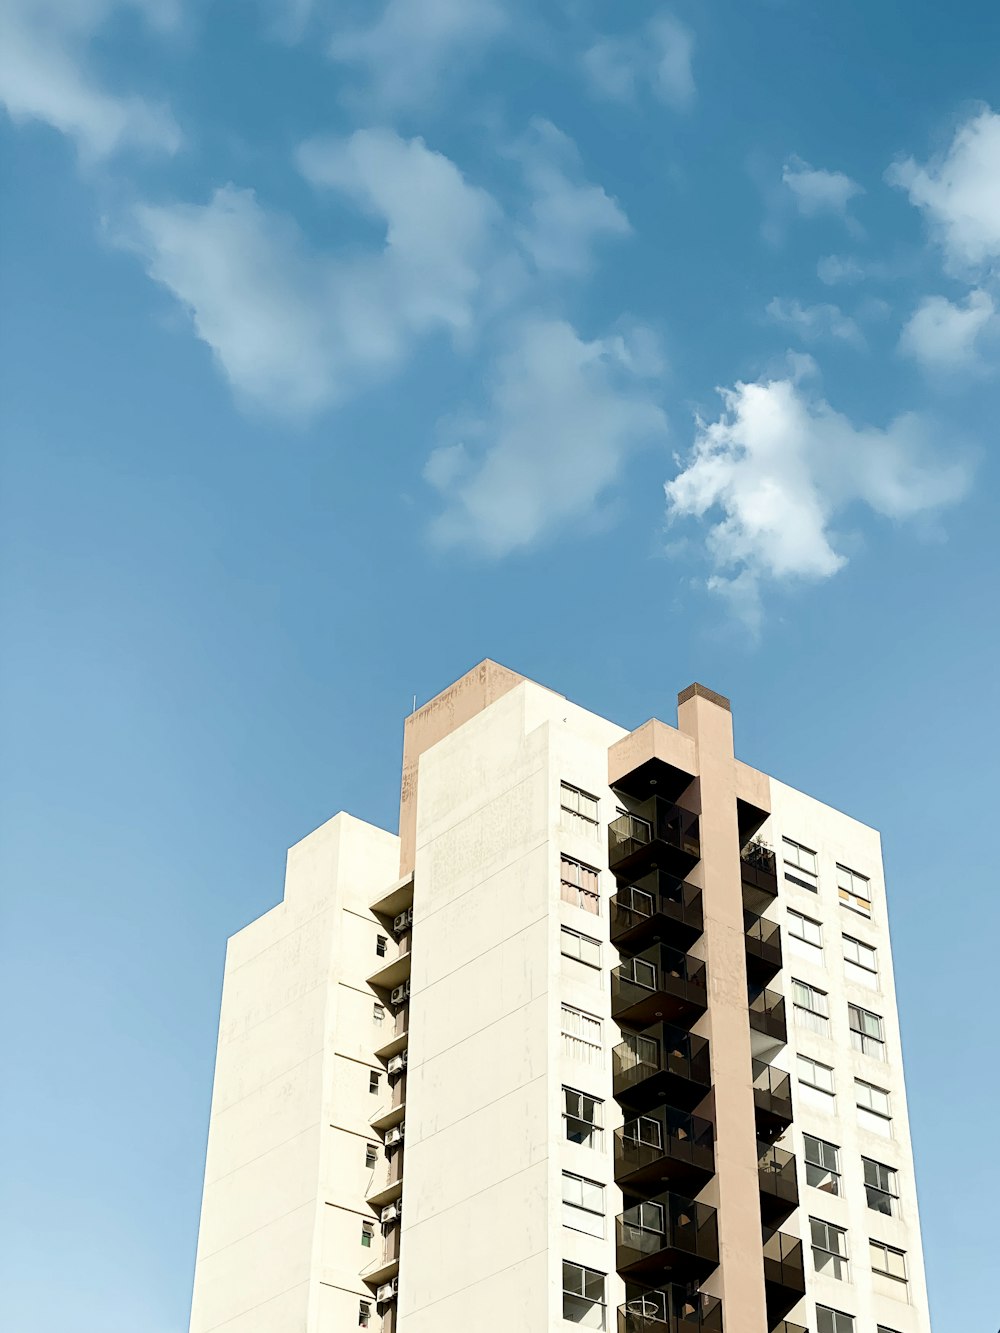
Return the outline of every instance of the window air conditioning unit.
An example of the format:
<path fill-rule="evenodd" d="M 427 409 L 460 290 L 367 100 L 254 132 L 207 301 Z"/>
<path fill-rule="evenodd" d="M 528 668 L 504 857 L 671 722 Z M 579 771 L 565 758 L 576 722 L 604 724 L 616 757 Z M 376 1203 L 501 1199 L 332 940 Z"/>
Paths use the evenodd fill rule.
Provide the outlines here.
<path fill-rule="evenodd" d="M 387 1071 L 390 1076 L 401 1072 L 407 1067 L 407 1051 L 403 1052 L 394 1056 L 389 1059 L 387 1067 Z"/>
<path fill-rule="evenodd" d="M 403 1123 L 388 1130 L 385 1135 L 384 1142 L 386 1147 L 395 1146 L 403 1141 L 404 1133 Z"/>
<path fill-rule="evenodd" d="M 382 1225 L 388 1225 L 393 1223 L 399 1219 L 401 1210 L 401 1205 L 397 1202 L 384 1206 L 380 1214 L 380 1221 Z"/>
<path fill-rule="evenodd" d="M 394 918 L 393 927 L 394 934 L 399 935 L 406 932 L 412 924 L 413 918 L 413 909 L 411 908 L 399 914 Z"/>
<path fill-rule="evenodd" d="M 390 1282 L 377 1287 L 376 1298 L 377 1303 L 386 1303 L 395 1299 L 398 1288 L 398 1279 L 394 1279 Z"/>
<path fill-rule="evenodd" d="M 392 990 L 391 995 L 391 1003 L 395 1006 L 401 1004 L 409 998 L 410 990 L 410 982 L 406 981 Z"/>

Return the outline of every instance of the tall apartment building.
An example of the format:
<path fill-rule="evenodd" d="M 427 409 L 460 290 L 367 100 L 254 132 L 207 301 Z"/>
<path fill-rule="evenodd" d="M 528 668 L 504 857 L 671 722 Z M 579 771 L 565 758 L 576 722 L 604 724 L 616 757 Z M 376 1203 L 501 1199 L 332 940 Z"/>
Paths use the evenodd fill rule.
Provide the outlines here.
<path fill-rule="evenodd" d="M 653 720 L 631 733 L 494 663 L 486 661 L 406 720 L 399 836 L 339 814 L 290 850 L 283 902 L 233 937 L 227 958 L 190 1333 L 459 1333 L 555 1333 L 572 1327 L 658 1333 L 930 1333 L 878 833 L 735 759 L 729 701 L 697 684 L 679 694 L 677 728 Z"/>

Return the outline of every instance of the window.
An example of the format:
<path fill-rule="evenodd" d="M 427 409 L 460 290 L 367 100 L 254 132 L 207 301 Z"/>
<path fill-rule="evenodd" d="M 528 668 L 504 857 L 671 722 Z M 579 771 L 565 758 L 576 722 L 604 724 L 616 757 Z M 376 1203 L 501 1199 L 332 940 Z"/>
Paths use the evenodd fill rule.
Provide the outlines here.
<path fill-rule="evenodd" d="M 565 1135 L 568 1141 L 599 1150 L 603 1147 L 603 1102 L 599 1099 L 571 1088 L 563 1087 Z"/>
<path fill-rule="evenodd" d="M 599 1272 L 564 1260 L 562 1267 L 563 1279 L 563 1318 L 582 1327 L 602 1330 L 606 1328 L 605 1290 L 605 1275 Z"/>
<path fill-rule="evenodd" d="M 810 1218 L 810 1227 L 813 1259 L 816 1272 L 842 1280 L 849 1280 L 849 1270 L 846 1232 L 843 1228 L 816 1218 Z"/>
<path fill-rule="evenodd" d="M 635 1233 L 645 1233 L 649 1235 L 661 1236 L 665 1235 L 665 1216 L 663 1206 L 653 1201 L 643 1201 L 625 1210 L 622 1216 L 623 1230 L 627 1243 L 632 1244 L 635 1248 L 644 1249 L 643 1238 Z"/>
<path fill-rule="evenodd" d="M 814 950 L 822 951 L 822 927 L 821 923 L 789 908 L 787 915 L 789 937 L 811 947 L 805 951 L 807 955 L 812 954 Z"/>
<path fill-rule="evenodd" d="M 593 833 L 599 825 L 599 803 L 597 798 L 563 781 L 561 785 L 561 808 L 569 817 L 570 827 L 578 827 L 581 832 Z"/>
<path fill-rule="evenodd" d="M 845 972 L 847 979 L 874 989 L 878 989 L 878 974 L 876 949 L 853 937 L 843 935 L 843 946 L 845 965 Z"/>
<path fill-rule="evenodd" d="M 385 957 L 387 950 L 387 937 L 379 933 L 376 937 L 376 952 L 378 957 Z"/>
<path fill-rule="evenodd" d="M 605 1202 L 603 1184 L 569 1172 L 562 1173 L 563 1226 L 600 1238 L 604 1237 Z"/>
<path fill-rule="evenodd" d="M 805 1133 L 804 1139 L 807 1185 L 835 1195 L 840 1194 L 840 1181 L 839 1148 L 834 1144 Z"/>
<path fill-rule="evenodd" d="M 881 1061 L 885 1060 L 885 1043 L 883 1021 L 880 1016 L 859 1006 L 852 1004 L 848 1006 L 852 1045 L 857 1050 Z"/>
<path fill-rule="evenodd" d="M 888 1216 L 893 1215 L 895 1210 L 894 1201 L 898 1199 L 897 1170 L 872 1159 L 862 1158 L 868 1208 Z"/>
<path fill-rule="evenodd" d="M 832 1114 L 835 1108 L 835 1097 L 834 1072 L 832 1068 L 803 1055 L 796 1055 L 798 1081 L 805 1094 L 803 1100 L 817 1108 Z"/>
<path fill-rule="evenodd" d="M 815 852 L 788 838 L 782 838 L 782 851 L 785 868 L 785 878 L 813 892 L 818 892 L 818 873 L 817 860 Z"/>
<path fill-rule="evenodd" d="M 367 1328 L 370 1326 L 371 1302 L 362 1300 L 359 1304 L 358 1327 Z"/>
<path fill-rule="evenodd" d="M 372 1144 L 367 1144 L 365 1152 L 365 1166 L 372 1169 L 376 1164 L 378 1159 L 378 1147 Z"/>
<path fill-rule="evenodd" d="M 837 868 L 837 880 L 839 897 L 842 906 L 870 918 L 872 914 L 870 883 L 869 879 L 838 863 Z"/>
<path fill-rule="evenodd" d="M 369 1078 L 369 1091 L 373 1094 L 377 1094 L 379 1090 L 380 1077 L 379 1073 L 371 1070 Z"/>
<path fill-rule="evenodd" d="M 891 1116 L 889 1095 L 888 1091 L 861 1080 L 855 1079 L 856 1102 L 858 1109 L 858 1121 L 863 1127 L 884 1136 L 891 1136 Z"/>
<path fill-rule="evenodd" d="M 870 1257 L 872 1272 L 891 1278 L 903 1284 L 907 1281 L 905 1252 L 875 1240 L 870 1240 Z"/>
<path fill-rule="evenodd" d="M 575 959 L 592 967 L 600 968 L 601 958 L 601 948 L 600 941 L 594 939 L 566 926 L 561 926 L 561 953 L 565 956 Z"/>
<path fill-rule="evenodd" d="M 374 1233 L 374 1223 L 367 1221 L 362 1222 L 361 1241 L 362 1247 L 371 1248 L 372 1240 Z"/>
<path fill-rule="evenodd" d="M 385 1014 L 385 1006 L 378 1002 L 375 1002 L 373 1006 L 373 1022 L 379 1024 L 383 1022 Z"/>
<path fill-rule="evenodd" d="M 660 1122 L 655 1118 L 644 1116 L 626 1122 L 623 1128 L 623 1138 L 630 1142 L 658 1148 L 662 1147 L 662 1132 Z"/>
<path fill-rule="evenodd" d="M 797 1024 L 811 1031 L 824 1035 L 829 1035 L 829 1014 L 827 993 L 809 984 L 793 979 L 792 985 L 794 1013 Z"/>
<path fill-rule="evenodd" d="M 656 989 L 657 973 L 655 965 L 639 957 L 623 959 L 620 964 L 618 970 L 619 977 L 651 991 Z"/>
<path fill-rule="evenodd" d="M 897 1330 L 892 1329 L 887 1326 L 879 1324 L 876 1329 L 876 1333 L 897 1333 Z"/>
<path fill-rule="evenodd" d="M 562 1008 L 562 1029 L 564 1054 L 591 1064 L 600 1064 L 603 1052 L 601 1022 L 596 1018 L 563 1003 Z"/>
<path fill-rule="evenodd" d="M 561 859 L 561 896 L 563 900 L 598 915 L 600 907 L 599 876 L 598 870 L 563 855 Z"/>
<path fill-rule="evenodd" d="M 855 1333 L 855 1322 L 852 1315 L 823 1306 L 817 1306 L 817 1333 Z"/>

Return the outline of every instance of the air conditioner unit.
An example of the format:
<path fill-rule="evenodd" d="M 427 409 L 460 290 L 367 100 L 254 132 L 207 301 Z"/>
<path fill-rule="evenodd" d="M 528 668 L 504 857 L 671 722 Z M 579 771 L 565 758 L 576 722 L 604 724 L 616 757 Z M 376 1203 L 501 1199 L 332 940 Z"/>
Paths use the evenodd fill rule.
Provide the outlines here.
<path fill-rule="evenodd" d="M 410 991 L 410 982 L 406 981 L 392 990 L 391 995 L 391 1003 L 395 1006 L 399 1005 L 406 1001 L 409 997 Z"/>
<path fill-rule="evenodd" d="M 395 1299 L 398 1289 L 398 1279 L 394 1279 L 390 1282 L 377 1287 L 376 1298 L 377 1303 L 386 1303 Z"/>
<path fill-rule="evenodd" d="M 398 935 L 406 932 L 412 924 L 413 918 L 413 909 L 411 908 L 399 914 L 394 918 L 393 927 L 394 934 Z"/>
<path fill-rule="evenodd" d="M 407 1052 L 405 1051 L 390 1058 L 387 1065 L 387 1071 L 390 1076 L 401 1072 L 407 1067 Z"/>
<path fill-rule="evenodd" d="M 387 1205 L 382 1208 L 380 1215 L 380 1222 L 384 1225 L 388 1225 L 397 1221 L 400 1215 L 400 1205 L 398 1202 Z"/>
<path fill-rule="evenodd" d="M 386 1147 L 394 1146 L 402 1142 L 404 1135 L 403 1123 L 388 1130 L 385 1135 L 384 1142 Z"/>

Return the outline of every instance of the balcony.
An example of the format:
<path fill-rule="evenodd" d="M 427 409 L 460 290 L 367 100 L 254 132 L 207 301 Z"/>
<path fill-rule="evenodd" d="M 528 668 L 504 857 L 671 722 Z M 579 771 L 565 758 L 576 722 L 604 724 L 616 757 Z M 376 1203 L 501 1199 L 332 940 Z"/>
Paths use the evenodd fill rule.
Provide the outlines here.
<path fill-rule="evenodd" d="M 664 1102 L 685 1109 L 693 1109 L 705 1096 L 711 1088 L 711 1071 L 708 1041 L 669 1024 L 659 1023 L 645 1028 L 639 1033 L 628 1033 L 612 1053 L 613 1089 L 615 1098 L 628 1109 L 640 1111 Z"/>
<path fill-rule="evenodd" d="M 618 1310 L 618 1333 L 723 1333 L 722 1304 L 718 1298 L 701 1293 L 691 1294 L 683 1287 L 667 1286 L 657 1290 L 638 1291 L 633 1296 L 627 1287 L 627 1301 Z"/>
<path fill-rule="evenodd" d="M 789 1151 L 758 1141 L 758 1171 L 762 1220 L 769 1226 L 776 1226 L 783 1222 L 798 1205 L 799 1200 L 797 1186 L 795 1156 Z"/>
<path fill-rule="evenodd" d="M 661 944 L 655 945 L 633 958 L 623 960 L 611 973 L 611 1012 L 617 1022 L 638 1026 L 645 1026 L 659 1020 L 675 1022 L 679 1020 L 690 1021 L 707 1009 L 706 974 L 705 964 L 689 955 Z"/>
<path fill-rule="evenodd" d="M 753 1092 L 758 1136 L 760 1140 L 771 1141 L 780 1135 L 792 1123 L 793 1113 L 790 1075 L 785 1072 L 761 1061 L 755 1059 L 752 1063 Z"/>
<path fill-rule="evenodd" d="M 782 1320 L 770 1329 L 770 1333 L 808 1333 L 808 1330 L 804 1327 L 786 1320 Z"/>
<path fill-rule="evenodd" d="M 382 1103 L 369 1122 L 372 1129 L 378 1132 L 383 1132 L 399 1124 L 405 1118 L 405 1108 L 407 1076 L 405 1071 L 390 1083 L 390 1096 L 388 1101 Z"/>
<path fill-rule="evenodd" d="M 778 923 L 745 911 L 744 919 L 745 948 L 748 979 L 760 985 L 764 985 L 773 980 L 782 967 L 781 931 Z"/>
<path fill-rule="evenodd" d="M 805 1281 L 802 1244 L 798 1238 L 783 1232 L 766 1228 L 763 1232 L 763 1252 L 765 1285 L 768 1319 L 771 1326 L 783 1319 L 791 1307 L 805 1294 Z"/>
<path fill-rule="evenodd" d="M 625 1189 L 638 1192 L 657 1187 L 664 1181 L 697 1194 L 714 1174 L 714 1131 L 711 1121 L 671 1107 L 660 1106 L 644 1115 L 627 1120 L 614 1134 L 614 1180 Z"/>
<path fill-rule="evenodd" d="M 396 1222 L 382 1227 L 382 1255 L 361 1272 L 362 1280 L 373 1289 L 389 1281 L 399 1273 L 400 1229 Z"/>
<path fill-rule="evenodd" d="M 391 992 L 410 977 L 410 956 L 412 937 L 412 931 L 408 930 L 387 946 L 388 951 L 386 957 L 380 960 L 380 967 L 367 978 L 367 984 L 378 992 Z"/>
<path fill-rule="evenodd" d="M 787 1040 L 787 1032 L 784 997 L 778 993 L 763 988 L 754 995 L 755 988 L 751 988 L 749 1003 L 749 1017 L 752 1055 L 758 1059 L 764 1059 L 774 1054 Z"/>
<path fill-rule="evenodd" d="M 654 797 L 637 806 L 634 812 L 622 815 L 611 823 L 608 830 L 609 866 L 616 875 L 624 876 L 640 875 L 658 869 L 684 876 L 700 858 L 699 816 L 661 797 Z"/>
<path fill-rule="evenodd" d="M 760 916 L 777 898 L 778 888 L 776 859 L 774 853 L 762 843 L 751 841 L 741 852 L 741 873 L 744 908 Z"/>
<path fill-rule="evenodd" d="M 719 1262 L 717 1217 L 714 1208 L 666 1191 L 628 1208 L 616 1218 L 617 1270 L 621 1276 L 657 1285 L 670 1281 L 688 1282 L 703 1279 Z"/>
<path fill-rule="evenodd" d="M 680 948 L 687 948 L 703 932 L 702 892 L 696 886 L 662 871 L 654 871 L 640 879 L 620 886 L 610 901 L 610 936 L 612 944 L 625 952 L 636 952 L 661 940 Z"/>
<path fill-rule="evenodd" d="M 399 1197 L 402 1190 L 404 1148 L 400 1145 L 392 1149 L 389 1149 L 373 1168 L 372 1177 L 365 1195 L 366 1202 L 374 1209 L 379 1208 Z"/>
<path fill-rule="evenodd" d="M 409 1020 L 409 1003 L 403 1003 L 389 1021 L 383 1020 L 382 1026 L 384 1030 L 380 1035 L 380 1043 L 374 1050 L 375 1057 L 386 1062 L 393 1056 L 402 1052 L 407 1047 Z"/>

